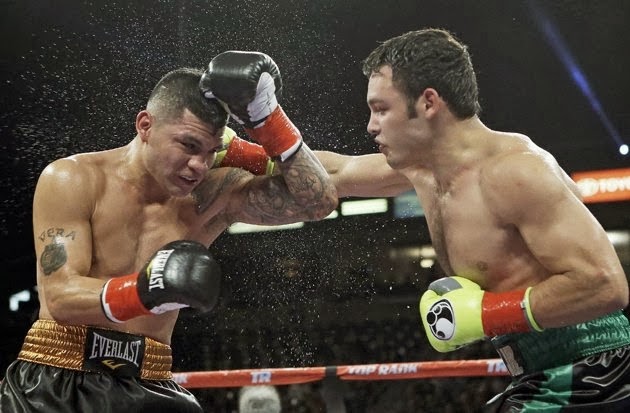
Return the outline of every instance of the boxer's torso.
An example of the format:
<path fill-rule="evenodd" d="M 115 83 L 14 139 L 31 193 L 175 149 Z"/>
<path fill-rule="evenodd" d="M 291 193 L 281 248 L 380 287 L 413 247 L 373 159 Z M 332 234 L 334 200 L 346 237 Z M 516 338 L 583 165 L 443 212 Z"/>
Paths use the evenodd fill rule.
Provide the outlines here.
<path fill-rule="evenodd" d="M 447 184 L 438 185 L 434 173 L 425 169 L 406 174 L 414 186 L 425 211 L 427 222 L 439 264 L 448 275 L 459 275 L 471 279 L 489 291 L 501 292 L 536 284 L 551 275 L 532 254 L 516 226 L 499 215 L 487 194 L 495 184 L 489 180 L 498 178 L 482 172 L 507 154 L 528 151 L 536 156 L 543 156 L 547 159 L 548 154 L 535 147 L 527 140 L 511 136 L 491 134 L 485 137 L 484 146 L 478 150 L 491 154 L 463 166 Z M 562 179 L 566 179 L 555 164 L 548 172 L 556 174 Z M 501 198 L 501 194 L 495 194 L 495 198 Z M 514 208 L 521 207 L 515 203 Z"/>
<path fill-rule="evenodd" d="M 204 187 L 206 199 L 218 199 L 200 212 L 195 196 L 174 197 L 166 196 L 148 200 L 144 191 L 119 172 L 116 151 L 84 155 L 81 159 L 88 171 L 90 185 L 97 190 L 85 191 L 88 198 L 92 192 L 94 199 L 84 200 L 92 204 L 90 220 L 92 247 L 92 260 L 88 276 L 101 279 L 125 275 L 138 271 L 159 248 L 171 241 L 181 239 L 194 240 L 208 246 L 230 225 L 225 219 L 220 198 L 227 193 L 219 191 L 222 185 L 211 182 L 225 180 L 227 168 L 212 170 L 208 173 Z M 106 327 L 145 335 L 168 344 L 177 318 L 178 311 L 171 311 L 158 316 L 138 317 L 121 324 L 112 323 Z M 40 318 L 52 318 L 46 306 L 46 300 L 41 300 Z"/>

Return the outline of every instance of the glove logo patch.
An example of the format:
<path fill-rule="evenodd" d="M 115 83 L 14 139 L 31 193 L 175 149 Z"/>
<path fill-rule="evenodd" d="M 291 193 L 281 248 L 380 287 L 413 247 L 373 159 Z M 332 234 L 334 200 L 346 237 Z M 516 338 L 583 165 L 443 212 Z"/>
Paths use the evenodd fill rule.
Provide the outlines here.
<path fill-rule="evenodd" d="M 442 299 L 432 305 L 426 315 L 426 322 L 435 338 L 446 341 L 452 338 L 455 330 L 454 312 L 449 301 L 445 299 Z"/>
<path fill-rule="evenodd" d="M 154 289 L 154 288 L 165 289 L 164 282 L 164 270 L 167 261 L 174 250 L 170 249 L 168 250 L 161 250 L 157 252 L 155 257 L 152 261 L 148 269 L 150 269 L 149 275 L 149 279 L 148 290 L 150 291 Z"/>

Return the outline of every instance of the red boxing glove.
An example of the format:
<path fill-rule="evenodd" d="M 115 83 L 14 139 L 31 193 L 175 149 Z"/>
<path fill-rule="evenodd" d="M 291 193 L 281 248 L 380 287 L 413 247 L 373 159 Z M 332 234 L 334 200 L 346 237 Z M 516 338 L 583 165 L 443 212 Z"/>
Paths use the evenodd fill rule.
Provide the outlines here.
<path fill-rule="evenodd" d="M 529 295 L 531 287 L 525 290 L 521 290 L 498 293 L 485 292 L 482 301 L 482 321 L 485 334 L 489 337 L 517 332 L 543 331 L 535 320 L 532 314 L 529 302 Z"/>
<path fill-rule="evenodd" d="M 277 158 L 281 161 L 288 159 L 299 150 L 303 142 L 299 131 L 290 120 L 285 113 L 282 108 L 278 105 L 274 111 L 267 117 L 264 123 L 252 129 L 246 128 L 248 135 L 263 146 L 267 154 L 272 158 Z"/>
<path fill-rule="evenodd" d="M 101 293 L 101 303 L 103 311 L 108 319 L 111 321 L 119 323 L 139 316 L 152 314 L 150 310 L 143 304 L 138 293 L 137 283 L 141 273 L 133 273 L 128 275 L 116 277 L 111 279 L 105 284 Z"/>
<path fill-rule="evenodd" d="M 246 141 L 236 136 L 229 138 L 228 148 L 218 152 L 214 164 L 215 167 L 235 167 L 244 169 L 256 175 L 272 175 L 274 170 L 275 164 L 267 155 L 263 147 L 255 143 Z"/>

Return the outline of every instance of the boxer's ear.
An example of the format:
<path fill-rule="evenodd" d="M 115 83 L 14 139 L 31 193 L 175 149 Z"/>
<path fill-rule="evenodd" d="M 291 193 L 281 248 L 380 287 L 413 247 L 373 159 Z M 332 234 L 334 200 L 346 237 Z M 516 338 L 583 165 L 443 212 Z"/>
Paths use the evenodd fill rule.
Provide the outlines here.
<path fill-rule="evenodd" d="M 146 141 L 148 137 L 150 129 L 154 122 L 153 117 L 147 110 L 142 110 L 137 114 L 135 124 L 136 129 L 137 133 L 141 140 Z"/>
<path fill-rule="evenodd" d="M 432 88 L 426 88 L 422 93 L 418 99 L 416 106 L 417 113 L 422 114 L 427 118 L 432 118 L 438 113 L 441 108 L 445 106 L 445 102 L 444 101 L 436 90 Z"/>

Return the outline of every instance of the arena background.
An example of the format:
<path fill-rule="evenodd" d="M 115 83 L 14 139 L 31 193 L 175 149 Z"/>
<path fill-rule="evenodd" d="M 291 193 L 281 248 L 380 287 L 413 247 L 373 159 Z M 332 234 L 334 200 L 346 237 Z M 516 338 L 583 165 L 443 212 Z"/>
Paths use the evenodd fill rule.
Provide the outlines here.
<path fill-rule="evenodd" d="M 280 67 L 284 79 L 283 106 L 311 147 L 356 155 L 377 151 L 367 133 L 366 80 L 360 72 L 360 62 L 380 41 L 403 32 L 429 26 L 450 29 L 469 46 L 478 74 L 484 121 L 489 127 L 522 132 L 555 155 L 567 172 L 629 167 L 629 158 L 619 153 L 619 145 L 630 141 L 630 52 L 630 3 L 624 0 L 466 1 L 279 0 L 275 1 L 1 0 L 0 163 L 1 320 L 0 365 L 2 372 L 15 357 L 37 309 L 31 226 L 31 205 L 34 186 L 41 169 L 53 159 L 79 152 L 101 150 L 126 144 L 134 136 L 133 121 L 156 81 L 166 72 L 180 66 L 204 67 L 213 56 L 225 50 L 257 50 L 270 54 Z M 422 247 L 430 244 L 423 217 L 396 217 L 397 200 L 387 200 L 388 211 L 378 214 L 345 216 L 309 224 L 294 230 L 222 235 L 211 249 L 226 271 L 220 306 L 208 316 L 183 310 L 173 341 L 176 371 L 324 365 L 495 357 L 488 345 L 480 344 L 443 356 L 430 349 L 419 324 L 416 307 L 419 295 L 440 272 L 436 265 L 421 267 Z M 472 412 L 507 383 L 505 377 L 348 383 L 331 380 L 305 385 L 280 387 L 285 412 L 325 412 L 325 402 L 341 398 L 348 412 Z M 630 228 L 629 201 L 589 204 L 606 229 L 627 235 Z M 209 411 L 235 412 L 236 388 L 194 391 Z M 630 265 L 628 241 L 617 248 L 628 274 Z"/>

